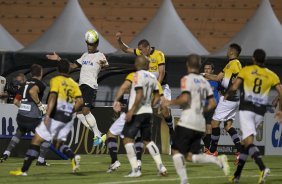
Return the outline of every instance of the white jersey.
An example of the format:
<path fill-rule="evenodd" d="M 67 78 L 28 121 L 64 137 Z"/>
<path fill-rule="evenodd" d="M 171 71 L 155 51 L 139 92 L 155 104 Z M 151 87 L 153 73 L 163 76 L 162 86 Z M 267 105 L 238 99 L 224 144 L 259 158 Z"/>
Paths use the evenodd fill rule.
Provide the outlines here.
<path fill-rule="evenodd" d="M 82 58 L 77 59 L 77 63 L 80 65 L 81 65 L 80 77 L 79 81 L 79 85 L 85 84 L 89 86 L 94 89 L 98 89 L 98 85 L 97 81 L 98 75 L 101 69 L 101 66 L 100 61 L 106 61 L 106 64 L 108 64 L 106 60 L 106 58 L 104 54 L 100 52 L 97 52 L 93 53 L 85 53 L 80 57 Z"/>
<path fill-rule="evenodd" d="M 187 105 L 183 110 L 181 114 L 180 120 L 178 124 L 180 126 L 198 131 L 205 132 L 206 128 L 206 125 L 205 120 L 203 114 L 203 109 L 205 105 L 206 101 L 207 98 L 213 96 L 213 92 L 211 87 L 208 81 L 202 76 L 197 74 L 191 73 L 191 74 L 184 76 L 181 80 L 181 92 L 184 93 L 189 93 L 191 97 L 191 101 L 189 106 Z"/>
<path fill-rule="evenodd" d="M 151 113 L 153 112 L 151 105 L 152 95 L 153 92 L 159 90 L 158 88 L 157 81 L 156 77 L 151 73 L 147 71 L 143 70 L 141 70 L 136 72 L 135 71 L 133 82 L 130 93 L 129 104 L 128 110 L 129 109 L 131 109 L 135 101 L 136 95 L 136 89 L 141 88 L 143 89 L 143 98 L 139 106 L 134 114 L 138 114 Z"/>
<path fill-rule="evenodd" d="M 6 78 L 2 76 L 0 76 L 0 93 L 4 93 L 4 89 L 6 84 Z"/>

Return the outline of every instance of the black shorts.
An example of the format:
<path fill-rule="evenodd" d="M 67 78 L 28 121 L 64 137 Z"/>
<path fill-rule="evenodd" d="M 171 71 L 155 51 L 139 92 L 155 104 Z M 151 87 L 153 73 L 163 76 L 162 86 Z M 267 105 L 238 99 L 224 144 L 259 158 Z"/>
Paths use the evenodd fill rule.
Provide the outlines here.
<path fill-rule="evenodd" d="M 18 113 L 16 120 L 17 120 L 18 128 L 21 132 L 25 134 L 26 133 L 33 132 L 33 133 L 35 132 L 35 128 L 40 124 L 42 119 L 40 118 L 34 118 L 23 116 L 19 114 Z"/>
<path fill-rule="evenodd" d="M 215 111 L 215 109 L 206 113 L 204 113 L 204 117 L 206 122 L 206 124 L 210 125 L 212 120 L 213 115 Z"/>
<path fill-rule="evenodd" d="M 80 89 L 82 93 L 82 98 L 83 96 L 84 103 L 83 107 L 87 107 L 91 108 L 94 107 L 94 103 L 96 99 L 97 90 L 92 88 L 85 84 L 81 84 L 83 85 L 80 85 Z"/>
<path fill-rule="evenodd" d="M 122 134 L 126 137 L 133 139 L 135 139 L 136 136 L 139 130 L 140 130 L 140 132 L 142 140 L 147 141 L 151 141 L 151 137 L 152 119 L 152 114 L 148 113 L 143 114 L 135 115 L 131 118 L 133 119 L 129 122 L 126 122 L 123 129 Z"/>
<path fill-rule="evenodd" d="M 187 128 L 179 126 L 176 126 L 175 129 L 175 133 L 173 139 L 174 139 L 173 142 L 172 149 L 178 150 L 178 151 L 184 155 L 185 155 L 189 152 L 196 154 L 200 153 L 201 147 L 201 140 L 204 134 L 204 132 L 201 132 L 197 131 Z"/>

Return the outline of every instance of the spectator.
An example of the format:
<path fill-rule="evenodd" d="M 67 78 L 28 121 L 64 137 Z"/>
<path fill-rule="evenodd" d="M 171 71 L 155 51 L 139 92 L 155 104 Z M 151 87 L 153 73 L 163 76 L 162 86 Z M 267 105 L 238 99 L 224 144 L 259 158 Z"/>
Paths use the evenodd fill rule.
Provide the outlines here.
<path fill-rule="evenodd" d="M 7 103 L 13 103 L 14 98 L 17 93 L 18 89 L 22 86 L 21 85 L 25 83 L 26 79 L 25 75 L 22 73 L 18 73 L 14 79 L 7 85 L 8 98 Z"/>
<path fill-rule="evenodd" d="M 8 95 L 6 91 L 5 90 L 6 82 L 6 78 L 2 76 L 0 76 L 0 103 L 6 103 L 6 99 Z"/>

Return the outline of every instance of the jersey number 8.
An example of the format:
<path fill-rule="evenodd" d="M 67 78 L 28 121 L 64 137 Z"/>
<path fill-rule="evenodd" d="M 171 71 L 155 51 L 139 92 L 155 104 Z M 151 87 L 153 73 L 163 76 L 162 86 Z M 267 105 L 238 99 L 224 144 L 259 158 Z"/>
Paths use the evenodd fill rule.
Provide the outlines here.
<path fill-rule="evenodd" d="M 253 91 L 255 94 L 259 94 L 261 90 L 262 80 L 259 78 L 255 78 L 254 83 Z"/>

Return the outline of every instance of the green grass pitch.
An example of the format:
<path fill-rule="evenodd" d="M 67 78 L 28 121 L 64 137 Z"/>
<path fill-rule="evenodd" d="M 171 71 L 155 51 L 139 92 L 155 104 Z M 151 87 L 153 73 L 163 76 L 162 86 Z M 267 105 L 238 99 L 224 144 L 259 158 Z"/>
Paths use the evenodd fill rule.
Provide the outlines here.
<path fill-rule="evenodd" d="M 52 165 L 49 167 L 43 167 L 35 166 L 35 161 L 28 172 L 28 176 L 10 176 L 9 171 L 21 167 L 23 159 L 17 158 L 10 158 L 5 162 L 0 164 L 0 184 L 28 184 L 32 183 L 45 184 L 85 184 L 89 183 L 94 184 L 117 184 L 138 183 L 143 184 L 160 183 L 164 184 L 175 183 L 179 183 L 179 180 L 174 168 L 171 156 L 166 155 L 162 155 L 164 163 L 168 170 L 169 175 L 165 177 L 158 176 L 155 164 L 150 156 L 146 154 L 143 156 L 142 175 L 140 178 L 123 178 L 129 172 L 130 168 L 126 155 L 119 155 L 119 159 L 122 164 L 118 171 L 110 174 L 106 173 L 110 159 L 108 155 L 82 155 L 81 168 L 78 173 L 71 173 L 71 164 L 69 160 L 47 160 Z M 193 184 L 224 184 L 228 183 L 228 177 L 225 177 L 222 171 L 217 166 L 210 164 L 199 164 L 187 163 L 187 171 L 190 183 Z M 282 156 L 267 156 L 262 159 L 266 162 L 265 163 L 271 170 L 271 174 L 267 179 L 266 183 L 273 184 L 282 184 Z M 245 184 L 257 183 L 258 173 L 258 167 L 249 159 L 245 166 L 240 182 L 240 183 Z M 231 171 L 233 173 L 235 169 L 233 162 L 234 156 L 229 156 Z"/>

